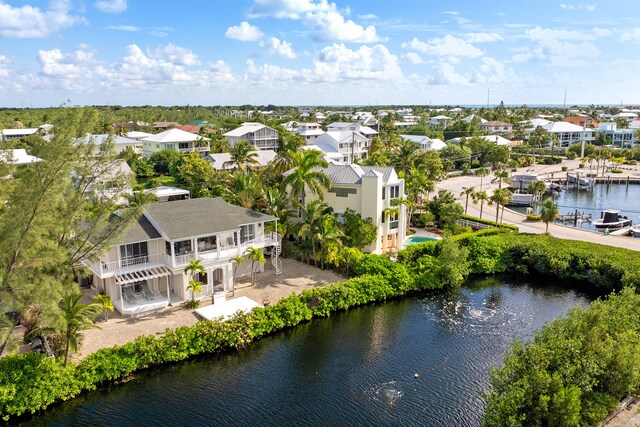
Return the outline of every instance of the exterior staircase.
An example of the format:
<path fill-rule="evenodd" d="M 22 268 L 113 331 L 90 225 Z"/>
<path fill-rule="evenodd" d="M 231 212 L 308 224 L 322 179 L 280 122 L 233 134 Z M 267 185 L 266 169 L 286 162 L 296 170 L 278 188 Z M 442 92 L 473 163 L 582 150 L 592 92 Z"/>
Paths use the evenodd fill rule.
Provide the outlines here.
<path fill-rule="evenodd" d="M 275 237 L 275 244 L 271 251 L 271 262 L 275 269 L 276 276 L 281 275 L 282 273 L 282 262 L 279 257 L 282 251 L 282 236 L 277 233 L 273 233 Z"/>

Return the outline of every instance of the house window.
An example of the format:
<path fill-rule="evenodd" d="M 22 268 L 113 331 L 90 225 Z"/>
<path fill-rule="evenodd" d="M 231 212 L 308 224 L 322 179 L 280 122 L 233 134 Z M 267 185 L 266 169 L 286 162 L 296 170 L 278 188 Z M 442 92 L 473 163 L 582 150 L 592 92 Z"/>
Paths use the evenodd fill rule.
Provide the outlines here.
<path fill-rule="evenodd" d="M 397 185 L 395 186 L 391 186 L 389 187 L 390 193 L 390 199 L 394 199 L 399 197 L 400 195 L 399 190 L 399 186 Z"/>
<path fill-rule="evenodd" d="M 357 194 L 357 189 L 353 188 L 330 188 L 327 192 L 333 193 L 338 197 L 347 197 L 351 194 Z"/>
<path fill-rule="evenodd" d="M 382 200 L 385 200 L 386 198 L 386 187 L 383 187 L 382 190 Z"/>
<path fill-rule="evenodd" d="M 248 241 L 255 239 L 255 237 L 254 224 L 247 224 L 249 225 L 245 225 L 241 226 L 240 231 L 240 237 L 241 243 L 245 243 Z"/>
<path fill-rule="evenodd" d="M 216 236 L 209 236 L 202 238 L 198 238 L 198 250 L 199 252 L 203 252 L 217 249 L 217 240 Z"/>
<path fill-rule="evenodd" d="M 127 266 L 144 263 L 148 262 L 148 249 L 147 242 L 139 242 L 141 243 L 136 243 L 124 245 L 120 245 L 120 262 L 121 266 Z"/>
<path fill-rule="evenodd" d="M 181 255 L 185 255 L 191 252 L 192 250 L 191 240 L 183 240 L 185 241 L 174 242 L 174 248 L 175 254 L 176 256 Z"/>
<path fill-rule="evenodd" d="M 166 149 L 173 150 L 174 148 L 174 144 L 167 144 L 166 147 Z"/>
<path fill-rule="evenodd" d="M 189 149 L 189 143 L 179 143 L 178 146 L 180 150 L 185 150 Z"/>

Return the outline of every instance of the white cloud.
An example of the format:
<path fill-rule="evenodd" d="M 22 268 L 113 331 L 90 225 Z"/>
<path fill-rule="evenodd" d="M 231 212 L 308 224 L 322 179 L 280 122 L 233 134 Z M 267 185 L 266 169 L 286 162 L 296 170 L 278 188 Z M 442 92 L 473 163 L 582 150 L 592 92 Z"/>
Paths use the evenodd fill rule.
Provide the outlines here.
<path fill-rule="evenodd" d="M 640 27 L 638 27 L 629 32 L 625 32 L 621 35 L 620 40 L 622 42 L 638 40 L 640 40 Z"/>
<path fill-rule="evenodd" d="M 333 44 L 322 49 L 314 62 L 313 79 L 323 81 L 335 82 L 344 80 L 375 79 L 387 80 L 402 79 L 402 72 L 398 64 L 398 59 L 383 45 L 379 44 L 371 47 L 363 46 L 354 50 L 348 48 L 343 44 Z"/>
<path fill-rule="evenodd" d="M 248 15 L 250 18 L 267 17 L 273 17 L 281 19 L 301 19 L 306 13 L 310 13 L 334 10 L 336 9 L 335 3 L 329 3 L 325 0 L 316 3 L 311 0 L 254 0 L 254 3 L 250 9 Z"/>
<path fill-rule="evenodd" d="M 417 53 L 413 52 L 409 52 L 406 54 L 402 56 L 411 62 L 411 63 L 416 64 L 420 64 L 424 62 L 423 60 Z"/>
<path fill-rule="evenodd" d="M 483 52 L 481 50 L 464 40 L 450 35 L 446 35 L 442 38 L 434 38 L 426 42 L 421 41 L 414 37 L 409 43 L 403 43 L 402 48 L 410 48 L 426 54 L 444 57 L 477 57 L 482 56 Z"/>
<path fill-rule="evenodd" d="M 518 81 L 518 79 L 514 70 L 505 66 L 502 62 L 490 57 L 484 57 L 481 59 L 482 63 L 475 73 L 475 75 L 472 80 L 476 83 L 514 83 Z"/>
<path fill-rule="evenodd" d="M 465 85 L 469 83 L 469 79 L 455 71 L 454 65 L 447 62 L 440 62 L 436 75 L 428 79 L 428 84 L 439 85 Z"/>
<path fill-rule="evenodd" d="M 362 20 L 374 20 L 378 19 L 378 16 L 374 14 L 369 13 L 369 14 L 358 15 L 358 18 Z"/>
<path fill-rule="evenodd" d="M 297 55 L 293 50 L 291 45 L 289 42 L 282 40 L 282 41 L 275 37 L 271 37 L 265 41 L 260 41 L 260 46 L 266 48 L 266 55 L 278 55 L 287 58 L 291 59 L 295 59 Z"/>
<path fill-rule="evenodd" d="M 259 66 L 255 64 L 252 60 L 247 60 L 247 68 L 244 79 L 251 83 L 256 84 L 269 84 L 275 81 L 282 81 L 299 80 L 301 77 L 301 72 L 296 70 L 277 66 L 277 65 L 266 64 Z"/>
<path fill-rule="evenodd" d="M 604 28 L 594 27 L 593 30 L 594 35 L 598 37 L 602 37 L 611 36 L 612 34 L 613 33 L 609 30 Z"/>
<path fill-rule="evenodd" d="M 598 57 L 601 53 L 597 46 L 590 41 L 595 40 L 595 35 L 569 30 L 536 27 L 525 32 L 525 35 L 534 42 L 535 47 L 527 51 L 515 55 L 511 58 L 515 62 L 522 62 L 532 60 L 559 66 L 567 66 L 584 65 L 584 61 L 576 61 L 575 58 Z"/>
<path fill-rule="evenodd" d="M 83 17 L 70 15 L 71 5 L 68 0 L 53 0 L 49 5 L 48 9 L 43 11 L 40 8 L 29 5 L 24 5 L 20 7 L 15 7 L 0 1 L 0 37 L 25 39 L 34 38 L 44 38 L 63 29 L 77 24 L 86 22 Z"/>
<path fill-rule="evenodd" d="M 250 24 L 246 21 L 242 21 L 240 25 L 229 27 L 225 33 L 226 37 L 231 39 L 248 42 L 254 42 L 260 40 L 264 35 L 262 31 L 257 27 Z"/>
<path fill-rule="evenodd" d="M 561 3 L 559 4 L 560 8 L 567 10 L 585 10 L 590 12 L 594 12 L 597 8 L 597 4 L 581 4 L 577 5 Z"/>
<path fill-rule="evenodd" d="M 132 32 L 136 32 L 141 30 L 141 28 L 136 26 L 124 25 L 110 25 L 105 28 L 107 29 L 121 31 Z"/>
<path fill-rule="evenodd" d="M 127 0 L 99 0 L 94 3 L 94 7 L 103 12 L 108 13 L 115 14 L 124 12 L 128 8 Z"/>
<path fill-rule="evenodd" d="M 199 65 L 200 63 L 198 56 L 189 49 L 169 43 L 167 45 L 159 47 L 155 50 L 155 57 L 164 57 L 170 62 L 177 65 L 184 65 L 186 66 Z"/>
<path fill-rule="evenodd" d="M 499 41 L 503 40 L 503 37 L 496 33 L 469 33 L 464 36 L 466 41 L 470 43 L 477 43 L 492 42 Z"/>
<path fill-rule="evenodd" d="M 363 43 L 375 42 L 380 40 L 375 27 L 371 25 L 364 27 L 351 20 L 347 20 L 339 13 L 335 11 L 323 12 L 307 13 L 304 20 L 307 24 L 317 29 L 317 32 L 313 36 L 316 40 L 329 41 L 337 41 Z"/>

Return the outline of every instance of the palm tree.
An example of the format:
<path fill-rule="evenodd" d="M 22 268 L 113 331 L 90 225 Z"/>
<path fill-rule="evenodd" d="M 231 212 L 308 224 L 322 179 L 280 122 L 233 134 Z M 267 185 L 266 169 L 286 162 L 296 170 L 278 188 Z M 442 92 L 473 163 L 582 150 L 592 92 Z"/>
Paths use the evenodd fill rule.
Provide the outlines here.
<path fill-rule="evenodd" d="M 69 355 L 70 351 L 76 352 L 82 339 L 82 331 L 91 328 L 99 328 L 93 321 L 96 315 L 101 311 L 102 307 L 98 304 L 84 304 L 80 302 L 83 297 L 83 293 L 78 290 L 67 290 L 58 303 L 58 307 L 62 315 L 62 323 L 61 328 L 64 347 L 64 365 L 68 365 Z"/>
<path fill-rule="evenodd" d="M 265 213 L 277 217 L 281 223 L 285 223 L 291 214 L 291 211 L 288 207 L 289 198 L 283 185 L 279 187 L 274 187 L 268 188 L 265 194 L 265 205 L 263 211 Z"/>
<path fill-rule="evenodd" d="M 228 176 L 224 185 L 217 186 L 217 188 L 227 202 L 249 209 L 256 209 L 262 203 L 264 192 L 263 185 L 258 176 L 254 174 L 247 174 L 237 171 Z"/>
<path fill-rule="evenodd" d="M 480 218 L 482 218 L 483 208 L 485 202 L 489 201 L 489 197 L 485 191 L 476 191 L 472 196 L 474 203 L 480 203 Z"/>
<path fill-rule="evenodd" d="M 240 265 L 244 263 L 245 259 L 246 258 L 242 255 L 238 255 L 238 256 L 231 258 L 231 260 L 234 264 L 233 275 L 233 286 L 232 295 L 234 294 L 235 288 L 235 283 L 237 275 L 237 270 Z"/>
<path fill-rule="evenodd" d="M 321 268 L 324 268 L 325 259 L 328 262 L 335 261 L 339 252 L 338 250 L 342 244 L 341 239 L 344 235 L 337 223 L 335 215 L 324 215 L 320 220 L 318 226 L 318 241 L 320 245 L 321 257 Z M 330 253 L 333 254 L 333 259 L 329 259 Z"/>
<path fill-rule="evenodd" d="M 198 306 L 199 301 L 196 301 L 195 298 L 196 294 L 200 294 L 202 292 L 204 285 L 204 283 L 200 281 L 196 281 L 192 279 L 190 281 L 189 279 L 189 284 L 186 289 L 191 292 L 191 306 L 188 308 L 194 308 Z"/>
<path fill-rule="evenodd" d="M 303 238 L 310 241 L 315 264 L 317 268 L 316 244 L 319 238 L 319 225 L 323 217 L 332 214 L 332 209 L 325 203 L 320 200 L 313 200 L 306 205 L 302 210 L 303 222 L 297 225 L 297 233 L 299 238 Z"/>
<path fill-rule="evenodd" d="M 323 153 L 317 150 L 305 150 L 296 153 L 292 153 L 292 163 L 294 167 L 287 175 L 284 180 L 285 186 L 289 188 L 293 206 L 297 206 L 304 205 L 305 188 L 309 188 L 312 194 L 316 195 L 322 199 L 324 190 L 329 189 L 331 184 L 328 178 L 324 172 L 320 170 L 328 166 Z"/>
<path fill-rule="evenodd" d="M 406 219 L 406 225 L 407 229 L 410 225 L 410 222 L 412 214 L 412 210 L 414 203 L 406 197 L 404 196 L 391 200 L 391 206 L 396 207 L 405 206 L 407 212 Z M 400 215 L 400 211 L 398 211 L 398 215 Z"/>
<path fill-rule="evenodd" d="M 426 198 L 429 199 L 430 195 L 431 192 L 435 191 L 436 187 L 436 186 L 435 182 L 431 180 L 427 180 L 425 183 L 424 187 L 424 191 L 426 194 Z"/>
<path fill-rule="evenodd" d="M 484 167 L 481 167 L 476 170 L 476 175 L 480 177 L 481 179 L 480 187 L 482 190 L 483 182 L 483 178 L 489 174 L 489 170 L 488 169 Z"/>
<path fill-rule="evenodd" d="M 474 187 L 463 187 L 463 191 L 460 193 L 460 197 L 465 196 L 465 208 L 464 212 L 466 216 L 467 212 L 469 197 L 473 197 L 476 191 L 475 191 Z"/>
<path fill-rule="evenodd" d="M 229 161 L 225 162 L 222 166 L 226 168 L 231 166 L 242 172 L 246 172 L 254 166 L 258 164 L 258 153 L 253 145 L 246 141 L 240 140 L 230 151 L 231 157 Z"/>
<path fill-rule="evenodd" d="M 252 263 L 251 266 L 251 284 L 255 286 L 255 279 L 256 273 L 255 266 L 257 262 L 263 265 L 266 261 L 262 248 L 249 247 L 246 251 Z"/>
<path fill-rule="evenodd" d="M 109 295 L 103 294 L 97 294 L 92 299 L 93 303 L 98 304 L 100 307 L 104 315 L 104 321 L 108 320 L 108 312 L 114 311 L 114 306 L 112 301 Z"/>
<path fill-rule="evenodd" d="M 299 151 L 305 144 L 305 140 L 300 135 L 288 133 L 287 136 L 281 133 L 282 137 L 275 157 L 272 163 L 281 174 L 295 167 L 293 160 L 293 154 Z"/>
<path fill-rule="evenodd" d="M 404 176 L 409 169 L 414 166 L 414 162 L 417 156 L 420 151 L 420 147 L 418 143 L 405 139 L 401 139 L 398 145 L 394 148 L 393 152 L 393 156 L 394 164 L 397 168 L 401 170 Z"/>
<path fill-rule="evenodd" d="M 528 193 L 535 195 L 536 200 L 539 200 L 541 195 L 546 191 L 546 185 L 544 181 L 538 180 L 534 181 L 533 181 L 528 185 L 527 190 Z"/>
<path fill-rule="evenodd" d="M 496 221 L 495 219 L 496 224 L 500 224 L 498 220 L 499 220 L 500 208 L 502 206 L 504 214 L 504 206 L 510 202 L 512 198 L 512 194 L 510 190 L 506 189 L 496 189 L 492 195 L 489 199 L 491 203 L 496 205 Z"/>
<path fill-rule="evenodd" d="M 502 182 L 509 183 L 510 183 L 509 173 L 507 170 L 503 169 L 498 169 L 494 171 L 495 178 L 496 177 L 499 181 L 499 189 L 503 188 L 502 187 Z"/>
<path fill-rule="evenodd" d="M 559 209 L 557 205 L 551 200 L 546 200 L 542 205 L 540 215 L 541 219 L 545 222 L 546 226 L 545 233 L 548 233 L 548 229 L 549 223 L 555 221 L 559 215 Z"/>
<path fill-rule="evenodd" d="M 202 264 L 201 260 L 190 259 L 188 265 L 184 268 L 184 272 L 187 276 L 189 280 L 190 286 L 193 279 L 197 273 L 201 274 L 201 275 L 205 274 L 206 270 Z M 195 290 L 194 292 L 192 287 L 192 301 L 194 300 L 194 296 Z M 198 291 L 201 292 L 202 288 Z M 196 282 L 199 283 L 201 282 Z"/>

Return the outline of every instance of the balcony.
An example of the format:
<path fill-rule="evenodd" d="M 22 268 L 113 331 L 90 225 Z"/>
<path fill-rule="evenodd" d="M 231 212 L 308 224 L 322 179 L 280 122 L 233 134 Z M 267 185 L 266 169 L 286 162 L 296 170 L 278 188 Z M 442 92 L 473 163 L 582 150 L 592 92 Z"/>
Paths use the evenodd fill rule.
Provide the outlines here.
<path fill-rule="evenodd" d="M 163 265 L 164 260 L 161 254 L 157 254 L 153 255 L 148 255 L 123 259 L 111 262 L 96 262 L 86 261 L 87 265 L 97 274 L 102 278 L 111 277 L 115 275 L 148 268 L 156 266 Z"/>
<path fill-rule="evenodd" d="M 210 151 L 210 147 L 208 145 L 206 146 L 201 146 L 184 148 L 180 148 L 179 147 L 178 152 L 182 153 L 197 152 L 206 152 Z"/>

